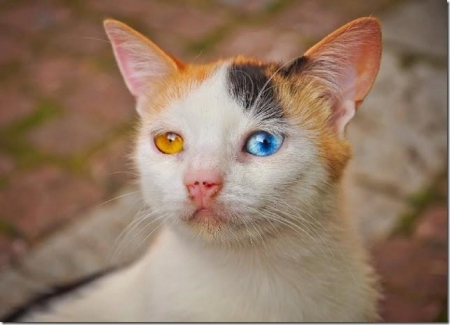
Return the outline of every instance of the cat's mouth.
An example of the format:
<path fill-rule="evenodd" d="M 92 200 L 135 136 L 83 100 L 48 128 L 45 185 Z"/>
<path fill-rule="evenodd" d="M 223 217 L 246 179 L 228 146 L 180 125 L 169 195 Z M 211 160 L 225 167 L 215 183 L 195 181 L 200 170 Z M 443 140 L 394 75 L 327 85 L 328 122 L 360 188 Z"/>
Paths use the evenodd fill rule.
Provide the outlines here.
<path fill-rule="evenodd" d="M 212 208 L 207 208 L 203 207 L 196 210 L 184 220 L 196 227 L 200 226 L 201 227 L 205 226 L 210 230 L 214 229 L 223 228 L 222 229 L 231 227 L 234 231 L 239 230 L 242 228 L 246 229 L 247 225 L 245 222 L 234 219 L 236 218 L 231 218 L 227 213 L 221 210 Z M 254 221 L 253 224 L 258 223 L 258 221 Z"/>
<path fill-rule="evenodd" d="M 231 243 L 235 243 L 243 241 L 248 241 L 254 244 L 260 240 L 264 234 L 269 234 L 278 229 L 272 222 L 268 222 L 267 219 L 259 219 L 236 209 L 235 205 L 227 206 L 222 203 L 217 203 L 207 207 L 186 207 L 183 214 L 179 215 L 182 222 L 181 228 L 186 231 L 196 239 L 203 238 L 208 242 Z"/>
<path fill-rule="evenodd" d="M 218 224 L 226 222 L 226 220 L 218 214 L 211 208 L 207 208 L 203 207 L 194 211 L 194 212 L 190 217 L 189 215 L 188 221 L 193 222 L 205 223 L 203 222 L 211 223 L 216 223 Z"/>

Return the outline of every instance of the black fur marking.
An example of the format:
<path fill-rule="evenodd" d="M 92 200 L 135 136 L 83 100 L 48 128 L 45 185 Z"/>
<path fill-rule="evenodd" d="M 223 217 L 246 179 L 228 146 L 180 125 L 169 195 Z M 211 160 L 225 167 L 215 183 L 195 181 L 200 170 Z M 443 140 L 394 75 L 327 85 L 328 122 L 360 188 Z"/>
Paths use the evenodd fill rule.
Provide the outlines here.
<path fill-rule="evenodd" d="M 285 77 L 289 77 L 296 74 L 300 73 L 305 67 L 309 60 L 306 56 L 302 56 L 297 58 L 292 62 L 288 65 L 284 67 L 280 70 L 280 73 Z"/>
<path fill-rule="evenodd" d="M 265 73 L 266 65 L 262 65 L 247 63 L 242 64 L 232 64 L 228 72 L 229 91 L 232 97 L 236 99 L 245 109 L 254 111 L 257 115 L 261 114 L 266 119 L 281 119 L 284 115 L 283 110 L 277 98 L 273 88 L 273 84 L 269 79 Z"/>
<path fill-rule="evenodd" d="M 109 270 L 104 270 L 90 275 L 75 282 L 60 286 L 56 286 L 49 291 L 38 295 L 24 305 L 17 308 L 3 318 L 0 322 L 18 322 L 20 318 L 25 317 L 28 313 L 36 311 L 44 311 L 50 308 L 50 302 L 55 298 L 60 298 L 67 294 L 72 293 L 78 289 L 80 289 L 84 286 L 90 284 L 96 280 L 112 272 L 113 268 Z"/>

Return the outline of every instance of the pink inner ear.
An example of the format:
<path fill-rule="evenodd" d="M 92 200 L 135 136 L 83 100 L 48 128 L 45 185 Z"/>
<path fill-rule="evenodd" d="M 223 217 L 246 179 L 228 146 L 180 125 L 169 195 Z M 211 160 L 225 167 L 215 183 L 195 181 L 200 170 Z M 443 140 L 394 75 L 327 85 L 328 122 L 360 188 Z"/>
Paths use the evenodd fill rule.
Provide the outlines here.
<path fill-rule="evenodd" d="M 133 60 L 126 52 L 122 50 L 121 45 L 124 42 L 116 41 L 116 46 L 114 47 L 114 51 L 116 54 L 116 58 L 118 62 L 119 67 L 122 73 L 126 83 L 129 89 L 133 96 L 140 94 L 143 87 L 143 82 L 138 79 L 135 75 L 133 68 L 133 63 L 132 65 Z"/>
<path fill-rule="evenodd" d="M 152 85 L 152 82 L 173 72 L 178 68 L 177 62 L 166 53 L 142 35 L 122 23 L 112 20 L 106 20 L 104 25 L 107 35 L 111 42 L 117 63 L 127 86 L 131 93 L 136 97 L 142 95 L 144 91 L 152 91 L 148 87 Z"/>
<path fill-rule="evenodd" d="M 330 122 L 340 136 L 344 136 L 345 127 L 355 114 L 356 109 L 356 105 L 354 101 L 350 99 L 346 99 L 338 102 L 335 105 L 332 109 L 332 113 L 330 117 Z"/>
<path fill-rule="evenodd" d="M 378 71 L 381 55 L 381 30 L 379 22 L 373 18 L 360 18 L 342 27 L 325 38 L 305 53 L 313 60 L 317 60 L 323 64 L 317 70 L 313 69 L 309 72 L 325 82 L 335 96 L 335 100 L 329 120 L 333 128 L 342 136 L 346 125 L 354 115 L 357 107 L 362 102 L 372 86 Z"/>

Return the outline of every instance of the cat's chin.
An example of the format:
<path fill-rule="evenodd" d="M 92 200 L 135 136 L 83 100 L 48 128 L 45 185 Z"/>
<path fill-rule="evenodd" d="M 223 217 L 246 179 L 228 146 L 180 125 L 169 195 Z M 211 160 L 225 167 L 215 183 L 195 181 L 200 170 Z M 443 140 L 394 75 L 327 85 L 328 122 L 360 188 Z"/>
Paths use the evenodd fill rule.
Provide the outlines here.
<path fill-rule="evenodd" d="M 227 236 L 226 234 L 230 232 L 234 227 L 234 223 L 225 212 L 217 207 L 210 207 L 194 208 L 192 206 L 184 210 L 185 214 L 180 215 L 180 219 L 181 223 L 174 223 L 178 224 L 181 230 L 196 239 L 202 238 L 208 242 L 219 240 L 221 241 L 223 236 Z"/>

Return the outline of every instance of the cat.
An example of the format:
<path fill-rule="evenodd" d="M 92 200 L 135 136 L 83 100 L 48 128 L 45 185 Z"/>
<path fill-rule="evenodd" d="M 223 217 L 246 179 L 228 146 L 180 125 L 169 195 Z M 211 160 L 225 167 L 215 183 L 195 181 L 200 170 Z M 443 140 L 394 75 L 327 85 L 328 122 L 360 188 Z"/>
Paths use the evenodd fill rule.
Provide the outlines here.
<path fill-rule="evenodd" d="M 381 56 L 381 27 L 377 18 L 365 17 L 353 21 L 338 29 L 311 48 L 302 56 L 281 64 L 240 56 L 207 64 L 186 64 L 123 23 L 110 19 L 105 20 L 104 26 L 126 86 L 135 98 L 140 125 L 136 140 L 135 160 L 145 201 L 152 211 L 149 217 L 162 220 L 164 225 L 146 254 L 132 265 L 95 278 L 75 291 L 46 301 L 46 309 L 40 303 L 16 318 L 22 321 L 96 322 L 185 321 L 329 322 L 378 321 L 377 305 L 380 295 L 379 283 L 350 219 L 343 214 L 340 185 L 344 170 L 351 156 L 351 146 L 345 138 L 345 128 L 372 86 L 378 72 Z"/>

